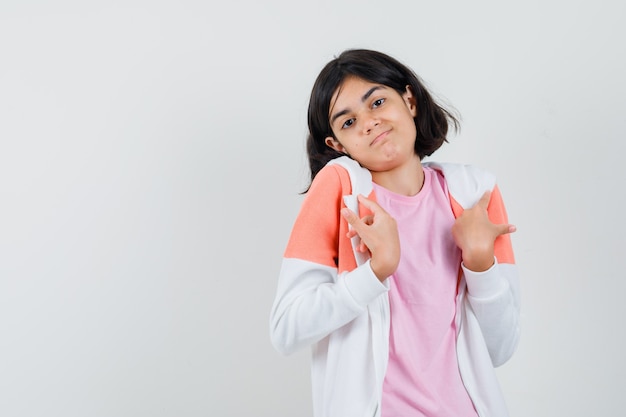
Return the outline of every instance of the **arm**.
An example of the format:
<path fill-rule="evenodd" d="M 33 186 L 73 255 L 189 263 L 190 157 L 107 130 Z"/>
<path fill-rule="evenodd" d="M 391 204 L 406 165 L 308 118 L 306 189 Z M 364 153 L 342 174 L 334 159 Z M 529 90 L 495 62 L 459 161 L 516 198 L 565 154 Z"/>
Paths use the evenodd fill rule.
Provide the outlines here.
<path fill-rule="evenodd" d="M 343 206 L 342 197 L 345 182 L 341 177 L 343 168 L 335 166 L 320 170 L 307 194 L 293 228 L 282 263 L 276 295 L 270 316 L 270 335 L 273 344 L 278 351 L 287 354 L 320 340 L 366 311 L 367 305 L 387 289 L 377 278 L 368 262 L 357 268 L 347 235 L 347 223 L 340 220 L 340 211 Z M 344 271 L 338 272 L 339 264 Z"/>
<path fill-rule="evenodd" d="M 516 265 L 501 263 L 496 262 L 489 270 L 477 273 L 462 267 L 467 284 L 467 299 L 477 319 L 493 364 L 497 367 L 505 363 L 513 354 L 517 346 L 520 335 L 520 307 L 519 282 Z"/>

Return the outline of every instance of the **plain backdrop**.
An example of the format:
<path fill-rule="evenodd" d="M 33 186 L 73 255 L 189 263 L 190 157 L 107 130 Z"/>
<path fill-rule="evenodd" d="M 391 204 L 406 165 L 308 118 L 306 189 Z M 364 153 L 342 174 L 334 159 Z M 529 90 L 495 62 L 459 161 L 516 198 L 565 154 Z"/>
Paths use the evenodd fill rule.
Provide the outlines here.
<path fill-rule="evenodd" d="M 615 416 L 626 407 L 623 316 L 626 312 L 624 270 L 623 163 L 626 98 L 623 7 L 620 1 L 536 0 L 524 1 L 254 1 L 28 1 L 4 0 L 0 5 L 0 416 L 12 417 L 311 416 L 308 350 L 283 358 L 270 345 L 268 322 L 282 254 L 309 175 L 304 148 L 308 94 L 321 67 L 345 48 L 366 47 L 389 53 L 413 68 L 442 102 L 452 105 L 462 116 L 462 131 L 430 159 L 476 164 L 496 173 L 512 221 L 519 229 L 512 239 L 522 278 L 522 339 L 516 355 L 497 371 L 513 417 Z"/>

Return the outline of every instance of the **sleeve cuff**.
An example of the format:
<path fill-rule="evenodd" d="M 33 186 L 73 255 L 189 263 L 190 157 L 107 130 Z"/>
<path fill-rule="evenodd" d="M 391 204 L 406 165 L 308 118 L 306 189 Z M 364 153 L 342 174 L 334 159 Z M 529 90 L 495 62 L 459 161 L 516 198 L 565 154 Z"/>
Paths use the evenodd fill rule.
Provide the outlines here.
<path fill-rule="evenodd" d="M 469 294 L 474 298 L 483 299 L 491 298 L 501 293 L 506 287 L 506 281 L 498 272 L 498 261 L 494 256 L 494 264 L 488 270 L 481 272 L 476 272 L 469 269 L 468 270 L 462 262 L 461 265 L 467 284 Z"/>
<path fill-rule="evenodd" d="M 360 266 L 346 275 L 345 280 L 347 289 L 357 303 L 364 306 L 368 304 L 380 295 L 388 291 L 388 287 L 385 280 L 385 283 L 380 282 L 370 266 L 370 259 Z"/>

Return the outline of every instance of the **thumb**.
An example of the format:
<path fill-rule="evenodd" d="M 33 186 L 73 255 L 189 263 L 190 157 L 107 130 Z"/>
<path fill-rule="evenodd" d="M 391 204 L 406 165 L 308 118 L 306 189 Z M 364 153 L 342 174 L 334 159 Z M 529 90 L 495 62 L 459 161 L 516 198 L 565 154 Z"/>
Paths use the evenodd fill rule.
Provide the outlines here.
<path fill-rule="evenodd" d="M 506 235 L 504 234 L 514 233 L 517 229 L 515 225 L 509 224 L 498 224 L 500 225 L 495 225 L 496 227 L 497 236 Z"/>

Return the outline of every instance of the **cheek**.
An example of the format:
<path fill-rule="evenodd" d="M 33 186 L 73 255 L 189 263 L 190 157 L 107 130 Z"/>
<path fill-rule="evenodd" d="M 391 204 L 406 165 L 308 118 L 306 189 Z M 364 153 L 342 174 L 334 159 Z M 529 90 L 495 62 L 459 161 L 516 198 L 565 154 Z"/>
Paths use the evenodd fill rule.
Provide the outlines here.
<path fill-rule="evenodd" d="M 411 132 L 409 133 L 415 138 L 417 134 L 417 128 L 415 122 L 415 121 L 412 117 L 411 119 L 407 119 L 406 128 L 407 132 Z"/>
<path fill-rule="evenodd" d="M 353 153 L 357 152 L 361 149 L 363 148 L 362 144 L 357 141 L 347 141 L 344 146 L 349 153 Z"/>
<path fill-rule="evenodd" d="M 350 133 L 346 131 L 342 131 L 339 135 L 336 134 L 335 136 L 337 140 L 341 145 L 343 147 L 348 151 L 353 150 L 358 148 L 359 146 L 358 140 L 355 140 L 355 139 Z"/>

